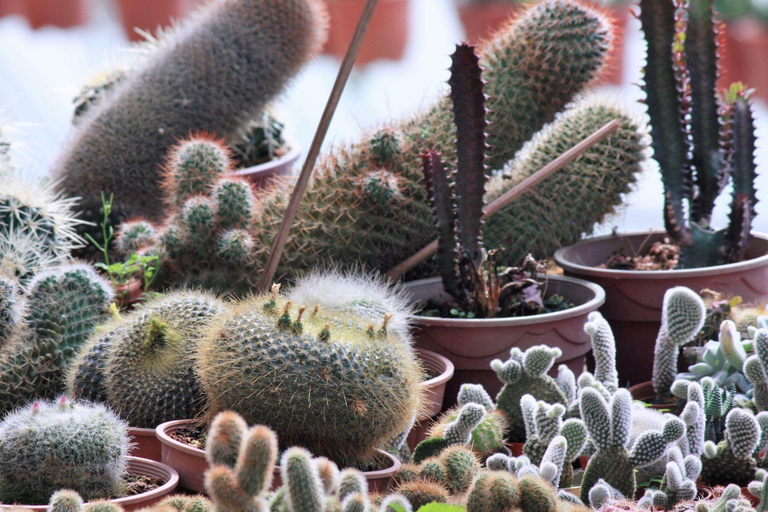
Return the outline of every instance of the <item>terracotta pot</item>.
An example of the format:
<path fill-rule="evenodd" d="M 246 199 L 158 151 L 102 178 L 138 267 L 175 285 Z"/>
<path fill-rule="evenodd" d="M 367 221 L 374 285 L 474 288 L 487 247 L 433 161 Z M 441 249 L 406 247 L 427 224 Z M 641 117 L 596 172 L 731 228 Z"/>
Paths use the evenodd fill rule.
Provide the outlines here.
<path fill-rule="evenodd" d="M 462 383 L 482 384 L 492 397 L 496 395 L 503 386 L 489 366 L 493 359 L 507 360 L 512 346 L 522 350 L 542 344 L 560 348 L 564 353 L 553 369 L 559 364 L 567 364 L 578 376 L 583 370 L 586 354 L 591 348 L 590 339 L 583 329 L 589 313 L 596 310 L 604 302 L 605 294 L 599 286 L 581 280 L 558 276 L 549 276 L 546 295 L 562 294 L 576 306 L 566 311 L 519 318 L 479 319 L 451 319 L 416 317 L 414 324 L 414 336 L 416 347 L 436 352 L 451 360 L 455 367 L 454 377 L 449 381 L 445 391 L 444 410 L 456 403 L 456 396 Z M 422 303 L 431 298 L 439 297 L 443 292 L 440 278 L 431 278 L 403 284 L 405 289 L 417 303 Z"/>
<path fill-rule="evenodd" d="M 155 428 L 137 428 L 129 427 L 128 432 L 132 439 L 133 446 L 130 451 L 129 455 L 156 461 L 161 461 L 161 444 L 157 437 Z"/>
<path fill-rule="evenodd" d="M 508 1 L 502 1 L 494 3 L 468 3 L 464 4 L 459 7 L 459 15 L 463 26 L 465 30 L 465 39 L 472 44 L 477 44 L 487 38 L 506 24 L 519 9 L 519 6 Z"/>
<path fill-rule="evenodd" d="M 24 4 L 24 12 L 29 20 L 31 26 L 36 29 L 44 26 L 51 25 L 65 28 L 80 25 L 87 21 L 90 4 L 90 0 L 25 0 Z"/>
<path fill-rule="evenodd" d="M 9 15 L 26 15 L 26 9 L 25 0 L 0 0 L 0 18 Z"/>
<path fill-rule="evenodd" d="M 525 443 L 515 442 L 507 442 L 506 445 L 509 449 L 514 457 L 518 457 L 523 455 L 523 449 Z"/>
<path fill-rule="evenodd" d="M 120 506 L 127 511 L 143 509 L 160 501 L 173 492 L 179 484 L 179 474 L 172 468 L 155 461 L 134 457 L 128 457 L 127 471 L 130 475 L 154 477 L 162 481 L 162 485 L 150 491 L 132 496 L 109 500 L 110 502 Z M 48 511 L 49 505 L 22 505 L 23 510 L 41 511 Z M 12 505 L 0 504 L 0 509 L 18 509 L 20 505 Z"/>
<path fill-rule="evenodd" d="M 431 419 L 439 414 L 442 408 L 447 382 L 451 379 L 454 373 L 454 366 L 449 359 L 434 352 L 420 349 L 415 349 L 417 355 L 426 369 L 437 376 L 421 383 L 425 390 L 423 407 L 407 439 L 408 446 L 412 449 L 427 437 Z"/>
<path fill-rule="evenodd" d="M 208 466 L 205 456 L 205 451 L 180 442 L 168 435 L 175 431 L 194 423 L 196 420 L 176 420 L 161 424 L 156 429 L 156 434 L 161 444 L 161 458 L 163 463 L 177 470 L 181 487 L 194 492 L 205 493 L 204 476 Z M 376 451 L 392 463 L 389 468 L 378 471 L 362 472 L 366 477 L 370 490 L 377 492 L 385 492 L 388 488 L 394 474 L 400 467 L 400 461 L 393 456 L 380 450 Z M 282 483 L 279 467 L 275 467 L 273 475 L 272 490 L 277 489 Z"/>
<path fill-rule="evenodd" d="M 296 140 L 291 140 L 287 142 L 291 149 L 283 156 L 265 163 L 235 171 L 234 175 L 243 177 L 253 184 L 256 189 L 261 189 L 266 187 L 272 178 L 279 176 L 284 176 L 291 175 L 294 165 L 301 155 L 301 146 Z"/>
<path fill-rule="evenodd" d="M 398 60 L 403 56 L 408 42 L 409 26 L 409 0 L 379 0 L 358 55 L 355 64 L 364 65 L 379 59 Z M 366 0 L 327 0 L 327 5 L 330 21 L 327 41 L 323 52 L 338 58 L 343 58 L 346 53 L 364 5 Z"/>
<path fill-rule="evenodd" d="M 136 28 L 156 35 L 158 27 L 169 27 L 173 20 L 181 20 L 203 0 L 118 0 L 117 4 L 122 24 L 127 37 L 132 41 L 143 41 L 144 37 L 136 32 Z"/>
<path fill-rule="evenodd" d="M 117 287 L 117 300 L 120 306 L 124 308 L 129 308 L 140 300 L 143 292 L 143 284 L 141 280 L 133 279 L 126 284 L 121 285 Z"/>
<path fill-rule="evenodd" d="M 622 383 L 638 384 L 651 378 L 655 341 L 660 325 L 663 296 L 668 289 L 677 286 L 686 286 L 697 292 L 707 287 L 728 296 L 739 295 L 748 303 L 768 299 L 768 236 L 753 233 L 747 258 L 744 262 L 707 268 L 664 271 L 629 271 L 595 268 L 621 248 L 628 254 L 639 253 L 656 241 L 663 239 L 666 233 L 659 231 L 622 235 L 611 235 L 593 238 L 555 251 L 555 262 L 564 269 L 566 275 L 589 280 L 605 288 L 606 299 L 601 311 L 611 325 L 617 341 L 617 369 Z"/>
<path fill-rule="evenodd" d="M 750 88 L 755 89 L 755 94 L 764 100 L 768 99 L 768 68 L 765 64 L 765 56 L 768 51 L 768 26 L 759 20 L 745 17 L 729 21 L 726 30 L 726 45 L 723 52 L 725 61 L 723 66 L 728 68 L 724 75 L 725 83 L 721 82 L 721 86 L 726 87 L 736 81 L 742 81 Z"/>
<path fill-rule="evenodd" d="M 657 396 L 654 390 L 652 381 L 647 381 L 634 385 L 629 388 L 629 391 L 633 399 L 644 402 L 650 406 L 648 407 L 658 410 L 673 410 L 677 405 L 673 403 L 666 403 L 658 404 L 654 403 Z"/>

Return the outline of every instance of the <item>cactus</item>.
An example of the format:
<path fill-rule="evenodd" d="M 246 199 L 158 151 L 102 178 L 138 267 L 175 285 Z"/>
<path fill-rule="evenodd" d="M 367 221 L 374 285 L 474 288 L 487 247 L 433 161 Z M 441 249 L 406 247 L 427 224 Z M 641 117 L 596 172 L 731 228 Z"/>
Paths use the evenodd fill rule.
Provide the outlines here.
<path fill-rule="evenodd" d="M 504 436 L 506 429 L 506 422 L 504 417 L 498 410 L 492 410 L 485 414 L 480 422 L 471 430 L 470 435 L 463 444 L 471 448 L 480 456 L 494 452 L 504 447 Z M 430 428 L 428 438 L 417 446 L 414 452 L 414 461 L 423 460 L 424 456 L 437 450 L 442 450 L 440 439 L 445 440 L 444 448 L 449 445 L 446 437 L 446 428 L 459 420 L 461 410 L 469 405 L 480 405 L 473 403 L 467 403 L 463 404 L 459 398 L 459 407 L 449 410 L 435 421 Z"/>
<path fill-rule="evenodd" d="M 20 290 L 20 285 L 16 279 L 11 277 L 5 277 L 0 273 L 0 348 L 8 342 L 11 336 L 20 326 L 22 321 L 23 307 Z"/>
<path fill-rule="evenodd" d="M 79 200 L 65 197 L 60 193 L 54 191 L 51 185 L 43 183 L 27 183 L 15 175 L 3 176 L 3 189 L 0 193 L 0 272 L 13 275 L 23 281 L 28 281 L 37 273 L 69 261 L 72 250 L 83 246 L 84 240 L 77 235 L 76 230 L 82 223 L 74 212 Z"/>
<path fill-rule="evenodd" d="M 726 418 L 726 428 L 725 439 L 716 445 L 711 441 L 706 442 L 703 449 L 701 479 L 704 484 L 712 486 L 733 483 L 742 486 L 746 486 L 754 476 L 756 464 L 753 454 L 758 444 L 760 436 L 760 426 L 752 414 L 742 409 L 733 409 Z"/>
<path fill-rule="evenodd" d="M 620 492 L 609 484 L 604 479 L 599 479 L 589 491 L 589 495 L 588 497 L 590 506 L 598 511 L 615 500 L 625 499 L 625 496 Z"/>
<path fill-rule="evenodd" d="M 761 328 L 754 331 L 754 341 L 753 339 L 755 353 L 747 358 L 744 363 L 743 368 L 744 375 L 753 385 L 753 401 L 758 411 L 764 411 L 768 410 L 768 384 L 767 379 L 768 371 L 768 329 Z"/>
<path fill-rule="evenodd" d="M 711 506 L 705 502 L 697 502 L 695 510 L 697 512 L 725 512 L 727 511 L 736 512 L 737 508 L 741 512 L 748 512 L 740 507 L 741 503 L 741 489 L 738 485 L 730 484 L 723 489 L 715 504 Z"/>
<path fill-rule="evenodd" d="M 748 485 L 748 489 L 751 494 L 759 499 L 759 503 L 755 510 L 758 512 L 765 512 L 768 508 L 768 487 L 766 479 L 768 472 L 764 469 L 757 469 L 755 476 L 755 480 Z"/>
<path fill-rule="evenodd" d="M 197 367 L 207 398 L 207 413 L 210 417 L 223 410 L 233 410 L 240 413 L 251 423 L 264 423 L 273 428 L 287 445 L 299 444 L 338 463 L 351 466 L 371 461 L 374 448 L 405 431 L 417 411 L 421 392 L 421 370 L 407 343 L 395 333 L 386 329 L 386 314 L 377 328 L 353 312 L 325 311 L 322 304 L 307 304 L 296 307 L 277 292 L 280 287 L 274 287 L 273 293 L 248 299 L 237 305 L 202 341 Z"/>
<path fill-rule="evenodd" d="M 619 202 L 618 192 L 626 190 L 645 151 L 641 125 L 617 107 L 588 101 L 554 120 L 600 73 L 611 39 L 611 30 L 605 19 L 592 9 L 568 0 L 550 0 L 534 4 L 483 48 L 480 58 L 489 113 L 487 167 L 500 170 L 537 131 L 552 121 L 558 128 L 550 129 L 535 142 L 545 159 L 571 146 L 618 116 L 624 127 L 568 170 L 561 181 L 556 175 L 557 186 L 541 185 L 546 193 L 522 196 L 512 208 L 527 215 L 498 213 L 486 220 L 484 229 L 490 244 L 507 247 L 499 262 L 519 264 L 534 247 L 538 257 L 550 254 L 557 247 L 577 240 Z M 426 148 L 448 156 L 455 150 L 450 98 L 445 98 L 419 116 L 392 123 L 388 128 L 367 134 L 359 143 L 335 150 L 320 162 L 316 178 L 305 194 L 277 275 L 294 275 L 314 266 L 316 261 L 361 262 L 366 268 L 386 270 L 404 260 L 437 237 L 424 189 L 421 155 Z M 278 187 L 259 199 L 263 213 L 259 220 L 259 260 L 264 262 L 276 228 L 283 216 L 291 187 Z M 569 198 L 610 183 L 599 195 L 606 201 L 592 201 L 583 224 L 574 228 L 570 214 L 567 224 L 553 221 L 567 217 L 556 213 Z M 486 199 L 492 199 L 491 190 L 502 193 L 539 169 L 540 160 L 523 158 L 513 179 L 498 176 L 490 179 Z M 544 74 L 540 64 L 543 55 L 549 66 Z M 425 274 L 431 267 L 415 272 Z M 602 158 L 610 150 L 612 158 Z"/>
<path fill-rule="evenodd" d="M 466 507 L 468 512 L 512 512 L 518 510 L 520 496 L 517 479 L 509 473 L 498 471 L 488 471 L 480 474 L 473 484 L 468 493 Z"/>
<path fill-rule="evenodd" d="M 624 496 L 633 496 L 636 488 L 634 470 L 655 463 L 665 454 L 668 445 L 678 441 L 685 434 L 685 426 L 682 421 L 674 417 L 669 419 L 661 432 L 653 430 L 642 432 L 629 450 L 630 433 L 632 422 L 631 396 L 627 390 L 621 388 L 614 394 L 610 403 L 595 389 L 587 388 L 581 391 L 579 400 L 581 415 L 591 439 L 597 449 L 590 459 L 585 472 L 581 488 L 581 501 L 588 502 L 590 490 L 600 478 L 604 480 Z"/>
<path fill-rule="evenodd" d="M 211 496 L 216 510 L 221 512 L 269 511 L 265 496 L 270 487 L 278 453 L 278 444 L 276 434 L 264 426 L 256 426 L 249 430 L 243 419 L 234 413 L 226 412 L 216 416 L 210 427 L 206 445 L 206 457 L 210 466 L 205 476 L 205 487 Z"/>
<path fill-rule="evenodd" d="M 427 481 L 415 480 L 417 481 L 406 482 L 400 485 L 396 488 L 396 492 L 406 498 L 411 504 L 414 510 L 418 510 L 425 505 L 432 503 L 447 503 L 450 497 L 448 490 L 438 483 Z"/>
<path fill-rule="evenodd" d="M 475 455 L 471 450 L 461 446 L 450 446 L 439 455 L 439 462 L 444 472 L 444 479 L 443 483 L 449 491 L 455 494 L 459 494 L 466 491 L 479 471 L 480 467 Z"/>
<path fill-rule="evenodd" d="M 609 324 L 599 312 L 593 312 L 588 315 L 588 321 L 584 327 L 585 332 L 590 336 L 595 363 L 595 367 L 594 378 L 601 383 L 609 392 L 613 393 L 618 389 L 619 385 L 618 373 L 616 369 L 616 346 L 615 339 Z"/>
<path fill-rule="evenodd" d="M 754 159 L 755 147 L 754 122 L 749 103 L 749 94 L 741 84 L 736 84 L 718 100 L 716 89 L 718 70 L 717 40 L 721 26 L 714 20 L 714 0 L 696 0 L 692 2 L 671 2 L 664 0 L 640 0 L 640 20 L 648 44 L 645 80 L 646 101 L 650 116 L 654 155 L 660 166 L 665 195 L 664 214 L 667 233 L 681 248 L 680 266 L 687 268 L 715 265 L 743 260 L 747 248 L 756 200 L 754 181 L 756 176 Z M 715 230 L 710 224 L 716 198 L 730 178 L 734 186 L 728 229 Z"/>
<path fill-rule="evenodd" d="M 706 313 L 706 308 L 701 298 L 693 291 L 684 287 L 670 288 L 665 294 L 662 309 L 661 327 L 656 341 L 654 357 L 653 378 L 653 386 L 657 396 L 663 397 L 668 395 L 677 373 L 677 360 L 680 348 L 692 340 L 703 326 Z"/>
<path fill-rule="evenodd" d="M 135 253 L 145 247 L 152 245 L 157 234 L 154 226 L 149 222 L 142 220 L 127 221 L 122 224 L 116 240 L 116 248 L 121 254 L 128 255 Z"/>
<path fill-rule="evenodd" d="M 54 179 L 61 180 L 60 188 L 69 195 L 83 197 L 84 219 L 99 222 L 99 192 L 119 194 L 124 200 L 115 206 L 113 225 L 126 218 L 145 217 L 151 221 L 161 220 L 164 210 L 160 187 L 160 167 L 167 151 L 178 140 L 194 132 L 205 131 L 220 137 L 235 137 L 247 122 L 262 111 L 266 105 L 320 48 L 324 41 L 325 15 L 319 2 L 312 0 L 295 0 L 275 3 L 269 0 L 230 0 L 209 5 L 179 27 L 162 36 L 149 56 L 81 119 L 53 170 Z M 205 68 L 198 66 L 198 62 L 206 62 Z"/>
<path fill-rule="evenodd" d="M 84 264 L 74 264 L 38 274 L 28 285 L 24 299 L 25 311 L 20 324 L 0 355 L 0 413 L 8 411 L 22 402 L 37 398 L 52 398 L 63 392 L 65 384 L 65 372 L 76 351 L 85 341 L 105 315 L 114 295 L 109 284 L 90 267 Z"/>
<path fill-rule="evenodd" d="M 72 402 L 63 397 L 56 402 L 39 401 L 19 409 L 7 415 L 0 424 L 0 500 L 4 503 L 38 504 L 47 503 L 54 492 L 62 488 L 73 489 L 86 499 L 111 498 L 118 495 L 126 467 L 126 457 L 129 444 L 126 424 L 103 406 Z"/>
<path fill-rule="evenodd" d="M 282 479 L 286 486 L 290 511 L 324 512 L 325 504 L 325 498 L 321 481 L 316 467 L 312 462 L 311 455 L 307 450 L 295 447 L 289 449 L 283 454 L 280 464 Z"/>
<path fill-rule="evenodd" d="M 551 404 L 566 404 L 567 398 L 554 379 L 547 375 L 555 360 L 563 353 L 557 348 L 550 348 L 542 345 L 529 348 L 524 354 L 519 348 L 515 347 L 510 351 L 511 358 L 507 361 L 495 360 L 490 364 L 504 385 L 497 398 L 497 407 L 504 414 L 509 428 L 508 439 L 513 442 L 520 442 L 525 441 L 525 424 L 521 407 L 521 400 L 524 395 L 529 394 L 535 398 Z"/>
<path fill-rule="evenodd" d="M 661 490 L 647 490 L 644 495 L 638 503 L 639 508 L 661 508 L 667 511 L 674 509 L 681 502 L 693 500 L 697 494 L 696 481 L 702 469 L 701 460 L 695 455 L 688 455 L 684 460 L 680 448 L 672 447 L 668 452 L 665 478 Z"/>

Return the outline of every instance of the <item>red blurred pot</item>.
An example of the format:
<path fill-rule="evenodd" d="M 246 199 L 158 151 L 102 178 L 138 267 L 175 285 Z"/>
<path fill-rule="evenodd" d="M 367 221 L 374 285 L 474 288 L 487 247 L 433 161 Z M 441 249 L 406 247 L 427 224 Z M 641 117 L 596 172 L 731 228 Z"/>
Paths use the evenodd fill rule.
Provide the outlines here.
<path fill-rule="evenodd" d="M 161 460 L 161 444 L 157 436 L 154 428 L 137 428 L 129 427 L 128 432 L 132 439 L 133 446 L 129 453 L 131 456 L 143 458 L 160 462 Z"/>
<path fill-rule="evenodd" d="M 158 27 L 167 27 L 171 25 L 172 20 L 180 20 L 187 16 L 203 0 L 118 0 L 117 4 L 122 24 L 127 37 L 132 41 L 143 41 L 144 37 L 136 32 L 136 28 L 156 35 Z"/>
<path fill-rule="evenodd" d="M 301 146 L 296 140 L 288 140 L 289 151 L 281 157 L 265 163 L 235 171 L 234 175 L 246 178 L 256 189 L 260 189 L 264 188 L 268 185 L 272 178 L 291 175 L 294 165 L 301 155 Z"/>
<path fill-rule="evenodd" d="M 685 286 L 697 292 L 707 287 L 728 296 L 740 296 L 747 302 L 757 302 L 768 299 L 768 236 L 753 232 L 746 260 L 739 263 L 706 268 L 665 271 L 628 271 L 596 268 L 621 248 L 628 254 L 641 253 L 644 248 L 665 237 L 665 232 L 655 231 L 597 237 L 560 249 L 555 254 L 555 261 L 563 268 L 566 275 L 589 280 L 605 288 L 606 299 L 601 311 L 612 327 L 617 343 L 617 369 L 622 383 L 636 384 L 647 381 L 651 377 L 655 342 L 660 327 L 661 311 L 665 291 L 676 286 Z"/>
<path fill-rule="evenodd" d="M 137 279 L 133 279 L 125 284 L 123 284 L 117 287 L 117 300 L 121 307 L 125 308 L 129 308 L 141 299 L 143 291 L 143 284 L 141 280 Z"/>
<path fill-rule="evenodd" d="M 507 360 L 512 346 L 523 350 L 541 344 L 560 348 L 563 354 L 556 364 L 566 364 L 578 375 L 583 371 L 586 353 L 591 349 L 590 338 L 584 331 L 584 325 L 590 312 L 597 310 L 604 301 L 605 295 L 601 287 L 582 280 L 558 276 L 548 276 L 547 296 L 558 294 L 564 296 L 576 305 L 569 310 L 520 318 L 476 319 L 452 319 L 417 317 L 414 323 L 414 337 L 417 348 L 434 351 L 450 359 L 455 367 L 454 378 L 447 384 L 443 410 L 454 405 L 461 384 L 466 383 L 482 384 L 492 397 L 503 387 L 489 363 L 494 359 Z M 441 278 L 431 278 L 403 284 L 406 290 L 417 303 L 422 303 L 431 298 L 439 297 L 443 292 Z"/>
<path fill-rule="evenodd" d="M 408 42 L 409 24 L 409 0 L 379 0 L 356 60 L 356 65 L 364 65 L 379 59 L 398 60 L 403 56 Z M 342 59 L 346 53 L 366 0 L 326 0 L 330 21 L 327 41 L 323 51 L 328 54 Z"/>
<path fill-rule="evenodd" d="M 65 28 L 80 25 L 87 21 L 90 4 L 89 0 L 25 0 L 23 3 L 23 9 L 22 13 L 26 15 L 32 28 L 38 28 L 49 25 Z"/>
<path fill-rule="evenodd" d="M 503 27 L 520 8 L 519 6 L 508 1 L 500 1 L 502 2 L 482 3 L 468 3 L 462 4 L 459 8 L 459 15 L 465 30 L 465 37 L 468 42 L 475 45 L 479 43 L 495 32 Z"/>
<path fill-rule="evenodd" d="M 720 83 L 721 87 L 727 87 L 733 82 L 742 81 L 750 88 L 755 89 L 755 94 L 764 100 L 768 100 L 768 68 L 765 64 L 765 56 L 768 52 L 768 26 L 759 20 L 744 17 L 730 21 L 726 27 L 725 42 L 725 47 L 722 51 L 723 78 Z"/>

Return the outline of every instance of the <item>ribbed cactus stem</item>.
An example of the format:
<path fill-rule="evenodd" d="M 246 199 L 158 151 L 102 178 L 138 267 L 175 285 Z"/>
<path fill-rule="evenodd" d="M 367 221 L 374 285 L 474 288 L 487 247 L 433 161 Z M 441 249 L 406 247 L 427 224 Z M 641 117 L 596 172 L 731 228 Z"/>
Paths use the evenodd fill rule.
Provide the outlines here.
<path fill-rule="evenodd" d="M 323 492 L 323 485 L 309 452 L 301 448 L 290 448 L 283 454 L 280 464 L 283 481 L 287 487 L 290 508 L 295 511 L 320 512 L 325 511 L 325 496 Z"/>

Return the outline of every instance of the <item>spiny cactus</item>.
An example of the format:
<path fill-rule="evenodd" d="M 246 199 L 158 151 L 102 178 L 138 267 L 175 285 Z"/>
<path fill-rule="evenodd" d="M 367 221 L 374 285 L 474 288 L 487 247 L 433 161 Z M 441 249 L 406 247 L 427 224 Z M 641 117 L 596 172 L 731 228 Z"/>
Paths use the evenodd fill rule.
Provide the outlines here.
<path fill-rule="evenodd" d="M 611 41 L 611 30 L 604 17 L 589 7 L 566 0 L 548 0 L 532 6 L 484 47 L 480 57 L 489 113 L 487 167 L 500 170 L 537 131 L 552 121 L 556 127 L 546 130 L 527 153 L 536 155 L 522 158 L 512 179 L 501 176 L 491 178 L 487 188 L 500 194 L 538 170 L 541 165 L 618 116 L 624 127 L 564 173 L 552 187 L 542 183 L 541 194 L 523 196 L 511 208 L 527 215 L 499 213 L 487 219 L 484 227 L 488 243 L 508 248 L 500 257 L 517 265 L 532 250 L 543 256 L 563 244 L 577 240 L 619 202 L 619 194 L 631 182 L 646 149 L 641 124 L 615 106 L 590 100 L 554 120 L 600 72 Z M 421 115 L 392 123 L 386 128 L 367 134 L 359 143 L 332 151 L 320 162 L 316 178 L 305 194 L 277 274 L 291 276 L 313 266 L 316 261 L 360 262 L 367 268 L 385 270 L 413 255 L 414 251 L 430 243 L 437 233 L 426 197 L 420 156 L 428 147 L 443 155 L 453 154 L 455 143 L 450 98 L 444 98 Z M 277 226 L 283 216 L 291 187 L 285 185 L 260 197 L 259 260 L 264 262 Z M 600 201 L 592 200 L 581 225 L 574 227 L 572 216 L 559 215 L 557 210 L 571 198 L 601 186 Z M 546 56 L 546 73 L 540 66 L 542 56 Z"/>
<path fill-rule="evenodd" d="M 512 457 L 502 453 L 496 453 L 487 458 L 486 465 L 488 469 L 497 471 L 501 470 L 511 472 L 520 478 L 527 475 L 531 475 L 542 478 L 556 488 L 571 486 L 571 471 L 566 475 L 564 471 L 570 466 L 571 461 L 567 460 L 568 454 L 568 442 L 564 436 L 558 435 L 551 440 L 542 455 L 537 462 L 533 462 L 527 455 Z"/>
<path fill-rule="evenodd" d="M 746 359 L 743 366 L 744 375 L 753 385 L 753 401 L 758 411 L 768 411 L 768 330 L 763 328 L 755 330 L 753 339 L 755 353 Z"/>
<path fill-rule="evenodd" d="M 437 483 L 429 481 L 416 480 L 403 483 L 396 488 L 397 493 L 405 497 L 411 504 L 415 511 L 423 506 L 432 503 L 447 503 L 450 498 L 449 492 L 441 485 Z"/>
<path fill-rule="evenodd" d="M 723 489 L 719 497 L 713 506 L 711 506 L 705 502 L 697 502 L 695 510 L 697 512 L 724 512 L 728 511 L 733 512 L 749 512 L 741 507 L 741 487 L 734 484 L 730 484 Z"/>
<path fill-rule="evenodd" d="M 508 439 L 513 442 L 525 442 L 525 424 L 521 407 L 521 400 L 524 395 L 529 394 L 535 398 L 551 404 L 566 404 L 566 397 L 564 393 L 553 379 L 547 375 L 555 361 L 562 353 L 560 349 L 541 345 L 530 348 L 523 353 L 519 348 L 515 347 L 510 352 L 510 359 L 504 363 L 499 359 L 492 361 L 491 366 L 504 385 L 497 398 L 497 407 L 504 415 L 508 423 L 509 430 Z"/>
<path fill-rule="evenodd" d="M 609 324 L 599 312 L 593 312 L 588 315 L 588 321 L 584 327 L 585 332 L 590 336 L 595 363 L 594 378 L 603 384 L 609 392 L 613 393 L 619 388 L 619 380 L 618 373 L 616 369 L 616 345 L 614 336 Z"/>
<path fill-rule="evenodd" d="M 506 471 L 485 471 L 479 475 L 467 493 L 466 504 L 467 512 L 511 512 L 515 511 L 530 512 L 555 512 L 558 504 L 555 488 L 549 483 L 533 475 L 525 475 L 518 479 Z"/>
<path fill-rule="evenodd" d="M 418 445 L 413 453 L 414 463 L 437 454 L 450 444 L 446 436 L 448 431 L 452 431 L 451 438 L 464 422 L 460 422 L 461 411 L 467 406 L 475 406 L 468 410 L 479 411 L 476 407 L 481 405 L 473 402 L 462 403 L 460 392 L 459 406 L 448 411 L 440 417 L 431 425 L 427 439 Z M 483 417 L 478 424 L 474 426 L 464 444 L 472 449 L 481 457 L 499 450 L 504 446 L 504 440 L 506 429 L 506 420 L 499 410 L 490 410 L 486 408 Z"/>
<path fill-rule="evenodd" d="M 733 409 L 726 418 L 726 428 L 725 439 L 716 445 L 711 441 L 705 442 L 702 458 L 703 467 L 701 477 L 703 483 L 711 486 L 735 483 L 741 486 L 747 485 L 754 475 L 756 467 L 756 462 L 753 455 L 760 438 L 760 427 L 754 416 L 749 412 L 743 409 Z"/>
<path fill-rule="evenodd" d="M 243 125 L 263 110 L 265 106 L 321 47 L 325 37 L 325 16 L 321 4 L 313 0 L 295 0 L 280 2 L 268 0 L 229 0 L 210 4 L 177 28 L 163 35 L 147 58 L 81 119 L 53 170 L 54 179 L 61 180 L 60 188 L 69 195 L 83 197 L 84 219 L 99 222 L 100 192 L 119 194 L 122 201 L 116 205 L 112 222 L 138 216 L 159 222 L 164 210 L 160 187 L 160 168 L 167 150 L 180 139 L 198 131 L 206 131 L 219 137 L 235 137 Z"/>
<path fill-rule="evenodd" d="M 673 446 L 668 452 L 665 478 L 661 490 L 647 490 L 644 495 L 638 503 L 639 508 L 660 508 L 666 511 L 672 510 L 681 502 L 693 500 L 697 493 L 696 481 L 702 469 L 701 460 L 695 455 L 690 455 L 684 458 L 679 448 Z"/>
<path fill-rule="evenodd" d="M 714 1 L 672 2 L 665 0 L 641 0 L 639 17 L 648 43 L 645 79 L 646 102 L 650 116 L 654 155 L 660 166 L 665 193 L 664 214 L 666 229 L 671 239 L 681 246 L 680 266 L 690 268 L 722 264 L 742 260 L 746 252 L 757 200 L 754 183 L 756 175 L 754 122 L 749 103 L 749 94 L 741 84 L 736 84 L 719 99 L 716 90 L 719 65 L 716 40 L 719 36 L 720 25 L 714 18 Z M 728 229 L 715 230 L 710 224 L 715 202 L 724 185 L 731 179 L 734 186 Z"/>
<path fill-rule="evenodd" d="M 273 428 L 287 445 L 301 445 L 340 464 L 351 465 L 370 462 L 374 448 L 403 432 L 415 417 L 421 394 L 421 370 L 407 343 L 394 332 L 388 330 L 386 314 L 375 327 L 355 312 L 325 311 L 322 304 L 295 305 L 279 294 L 277 285 L 271 294 L 251 298 L 240 303 L 211 331 L 201 345 L 197 366 L 208 401 L 207 410 L 209 417 L 223 410 L 233 410 L 243 415 L 249 423 L 263 423 Z"/>
<path fill-rule="evenodd" d="M 757 469 L 754 480 L 748 484 L 748 489 L 751 494 L 759 499 L 759 503 L 756 508 L 757 512 L 765 512 L 768 508 L 768 481 L 767 483 L 768 472 L 764 469 Z"/>
<path fill-rule="evenodd" d="M 599 510 L 610 503 L 615 500 L 619 500 L 627 498 L 622 493 L 613 487 L 604 480 L 600 478 L 592 487 L 589 491 L 588 502 L 592 508 Z"/>
<path fill-rule="evenodd" d="M 19 326 L 22 320 L 23 306 L 20 289 L 20 285 L 16 279 L 11 277 L 6 277 L 0 274 L 0 348 L 9 341 L 10 337 L 16 330 Z"/>
<path fill-rule="evenodd" d="M 124 512 L 124 508 L 114 501 L 102 500 L 94 500 L 85 505 L 82 498 L 77 492 L 69 490 L 60 490 L 52 495 L 49 504 L 49 512 Z M 146 512 L 212 512 L 213 504 L 207 499 L 201 496 L 172 495 L 149 507 L 141 509 Z M 18 512 L 27 511 L 19 507 Z"/>
<path fill-rule="evenodd" d="M 654 356 L 653 377 L 653 386 L 657 396 L 663 397 L 668 395 L 677 373 L 677 360 L 680 348 L 694 338 L 703 325 L 706 313 L 706 308 L 702 299 L 693 291 L 684 287 L 675 287 L 670 289 L 665 293 L 662 308 L 661 328 L 657 337 Z"/>
<path fill-rule="evenodd" d="M 114 296 L 111 286 L 90 267 L 84 264 L 74 264 L 38 274 L 28 285 L 24 299 L 25 311 L 21 321 L 0 354 L 0 412 L 6 412 L 22 402 L 37 398 L 53 398 L 64 391 L 65 372 L 76 351 L 86 340 L 90 334 L 103 319 Z"/>
<path fill-rule="evenodd" d="M 82 224 L 75 211 L 79 199 L 65 197 L 60 193 L 54 191 L 51 185 L 42 183 L 28 183 L 14 175 L 3 176 L 3 186 L 0 195 L 0 271 L 13 275 L 23 281 L 28 281 L 37 273 L 68 261 L 72 250 L 83 246 L 84 240 L 76 234 L 76 228 Z"/>
<path fill-rule="evenodd" d="M 63 397 L 56 401 L 38 401 L 8 414 L 0 424 L 0 500 L 4 503 L 38 504 L 47 503 L 54 492 L 63 488 L 75 490 L 86 499 L 111 498 L 119 494 L 126 467 L 126 457 L 129 444 L 126 424 L 103 406 L 72 402 Z"/>
<path fill-rule="evenodd" d="M 685 425 L 677 418 L 670 418 L 664 426 L 663 431 L 645 431 L 635 441 L 629 450 L 630 434 L 632 423 L 632 397 L 626 389 L 618 389 L 609 405 L 601 393 L 591 387 L 581 390 L 580 399 L 581 416 L 591 439 L 597 450 L 592 456 L 586 468 L 581 488 L 581 499 L 586 503 L 589 499 L 589 491 L 602 478 L 624 496 L 633 496 L 636 488 L 634 470 L 652 464 L 660 459 L 666 452 L 668 445 L 677 441 L 685 434 Z"/>

